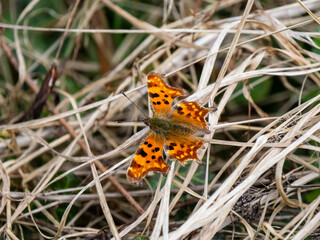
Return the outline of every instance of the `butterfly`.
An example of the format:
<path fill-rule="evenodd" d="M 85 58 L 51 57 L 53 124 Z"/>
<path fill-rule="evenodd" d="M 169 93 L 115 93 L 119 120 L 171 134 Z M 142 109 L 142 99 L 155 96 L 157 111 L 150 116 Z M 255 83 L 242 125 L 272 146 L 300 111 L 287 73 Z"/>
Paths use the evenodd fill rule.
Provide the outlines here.
<path fill-rule="evenodd" d="M 197 150 L 203 146 L 204 140 L 195 136 L 197 132 L 209 133 L 208 124 L 205 119 L 206 116 L 212 109 L 201 107 L 197 101 L 190 102 L 182 100 L 172 106 L 173 101 L 175 98 L 184 94 L 183 90 L 169 86 L 161 75 L 151 71 L 147 76 L 148 95 L 152 106 L 153 114 L 152 118 L 148 118 L 141 120 L 151 129 L 147 136 L 142 142 L 129 166 L 127 173 L 127 181 L 139 184 L 149 171 L 160 172 L 165 176 L 170 168 L 163 158 L 163 149 L 170 160 L 178 160 L 183 166 L 187 160 L 194 160 L 200 163 L 203 163 L 199 160 Z"/>

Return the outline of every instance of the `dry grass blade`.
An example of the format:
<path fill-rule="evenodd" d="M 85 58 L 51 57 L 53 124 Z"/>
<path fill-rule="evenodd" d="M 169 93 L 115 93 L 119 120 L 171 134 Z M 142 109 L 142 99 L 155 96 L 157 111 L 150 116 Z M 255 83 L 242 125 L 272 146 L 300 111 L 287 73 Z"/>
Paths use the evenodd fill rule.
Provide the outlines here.
<path fill-rule="evenodd" d="M 21 239 L 25 238 L 84 239 L 133 239 L 138 237 L 156 239 L 319 239 L 320 131 L 320 57 L 319 24 L 320 4 L 319 0 L 261 1 L 134 1 L 75 1 L 71 7 L 64 0 L 48 1 L 33 0 L 25 4 L 5 1 L 1 2 L 0 37 L 0 211 L 0 238 Z M 183 165 L 166 159 L 171 168 L 166 177 L 150 171 L 141 186 L 130 184 L 126 178 L 126 172 L 140 141 L 151 130 L 143 124 L 150 106 L 146 76 L 151 70 L 165 75 L 170 86 L 185 89 L 186 95 L 180 98 L 216 109 L 208 114 L 209 131 L 199 137 L 205 141 L 204 146 L 198 150 L 198 156 L 207 166 L 200 165 L 194 161 Z M 58 77 L 53 88 L 44 89 L 45 99 L 36 98 L 40 86 L 48 86 L 50 77 L 42 81 L 54 62 Z M 31 104 L 33 110 L 42 105 L 34 119 L 12 124 L 24 114 Z M 142 114 L 122 95 L 122 91 L 142 110 Z"/>
<path fill-rule="evenodd" d="M 158 212 L 158 214 L 154 230 L 150 238 L 153 239 L 159 239 L 160 233 L 162 227 L 162 233 L 164 238 L 168 238 L 168 234 L 169 230 L 168 226 L 169 222 L 169 204 L 170 192 L 171 182 L 173 177 L 174 171 L 174 161 L 171 165 L 171 168 L 168 174 L 167 180 L 165 185 L 163 188 L 164 194 L 161 200 L 161 203 Z"/>
<path fill-rule="evenodd" d="M 311 12 L 313 11 L 310 11 L 306 5 L 304 3 L 299 0 L 296 1 L 305 9 L 305 10 L 319 25 L 320 23 L 320 21 L 317 16 L 316 16 Z"/>

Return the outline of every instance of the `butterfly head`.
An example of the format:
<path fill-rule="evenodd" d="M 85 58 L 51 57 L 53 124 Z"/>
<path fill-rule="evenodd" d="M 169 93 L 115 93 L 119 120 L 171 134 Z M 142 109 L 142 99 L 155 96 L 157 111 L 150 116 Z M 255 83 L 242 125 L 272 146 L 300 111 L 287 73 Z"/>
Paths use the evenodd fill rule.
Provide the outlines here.
<path fill-rule="evenodd" d="M 150 127 L 150 117 L 148 117 L 141 119 L 141 120 L 145 125 Z"/>

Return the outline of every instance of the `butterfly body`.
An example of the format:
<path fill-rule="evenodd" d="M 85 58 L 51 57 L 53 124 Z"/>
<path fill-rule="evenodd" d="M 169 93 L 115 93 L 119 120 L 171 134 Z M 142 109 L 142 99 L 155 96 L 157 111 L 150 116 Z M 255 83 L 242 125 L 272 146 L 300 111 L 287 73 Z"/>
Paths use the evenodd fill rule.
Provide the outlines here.
<path fill-rule="evenodd" d="M 173 126 L 171 122 L 169 120 L 161 118 L 150 118 L 149 120 L 149 124 L 147 124 L 150 128 L 151 130 L 160 135 L 165 136 L 168 132 L 172 131 Z"/>
<path fill-rule="evenodd" d="M 210 133 L 206 122 L 204 118 L 211 109 L 201 107 L 197 102 L 190 102 L 183 100 L 171 107 L 174 98 L 183 94 L 183 90 L 168 86 L 161 75 L 152 72 L 147 75 L 149 97 L 153 108 L 154 118 L 147 118 L 142 121 L 151 128 L 148 135 L 143 141 L 136 153 L 127 171 L 127 178 L 129 182 L 140 183 L 143 177 L 150 171 L 159 172 L 165 175 L 169 169 L 167 163 L 163 161 L 162 153 L 164 149 L 167 156 L 172 160 L 177 160 L 184 165 L 187 160 L 195 160 L 200 163 L 203 163 L 198 159 L 197 150 L 203 146 L 204 140 L 194 136 L 199 132 Z"/>
<path fill-rule="evenodd" d="M 150 118 L 146 120 L 143 121 L 148 123 L 145 124 L 150 127 L 151 131 L 154 131 L 155 133 L 165 137 L 168 135 L 171 135 L 179 137 L 180 136 L 187 136 L 196 132 L 196 130 L 192 128 L 192 126 L 187 123 L 179 122 L 177 122 L 169 118 L 158 118 L 154 117 L 156 118 Z"/>

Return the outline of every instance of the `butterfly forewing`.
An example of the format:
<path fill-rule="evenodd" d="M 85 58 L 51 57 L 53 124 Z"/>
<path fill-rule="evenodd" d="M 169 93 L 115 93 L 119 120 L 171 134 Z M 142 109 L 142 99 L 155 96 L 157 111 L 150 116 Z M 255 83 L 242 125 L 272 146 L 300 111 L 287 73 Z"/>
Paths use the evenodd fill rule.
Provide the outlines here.
<path fill-rule="evenodd" d="M 169 114 L 171 110 L 171 105 L 174 98 L 183 94 L 185 92 L 181 89 L 175 88 L 168 86 L 165 81 L 160 74 L 154 73 L 155 72 L 150 72 L 147 77 L 148 88 L 149 98 L 153 107 L 154 112 L 157 114 Z"/>
<path fill-rule="evenodd" d="M 162 174 L 166 174 L 169 169 L 169 167 L 164 161 L 162 157 L 162 153 L 165 139 L 155 135 L 154 133 L 150 132 L 146 139 L 142 143 L 136 153 L 128 169 L 127 174 L 127 181 L 132 182 L 139 183 L 146 174 L 151 171 L 157 172 L 161 172 Z"/>

